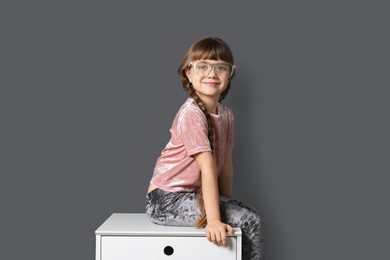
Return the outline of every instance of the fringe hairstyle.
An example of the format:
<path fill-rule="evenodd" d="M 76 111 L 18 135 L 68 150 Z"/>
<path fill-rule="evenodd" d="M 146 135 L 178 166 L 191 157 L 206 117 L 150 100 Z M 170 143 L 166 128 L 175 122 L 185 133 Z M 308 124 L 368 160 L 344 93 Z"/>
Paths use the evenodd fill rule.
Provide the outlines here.
<path fill-rule="evenodd" d="M 231 64 L 234 64 L 233 54 L 230 48 L 226 42 L 219 38 L 211 37 L 204 38 L 194 43 L 189 49 L 183 59 L 181 64 L 178 69 L 178 73 L 181 77 L 182 84 L 184 88 L 188 93 L 190 97 L 192 97 L 206 116 L 208 127 L 208 137 L 212 150 L 214 150 L 214 127 L 210 115 L 201 99 L 196 92 L 186 75 L 186 71 L 189 69 L 188 64 L 193 61 L 204 59 L 213 60 L 221 60 Z M 196 225 L 198 228 L 207 226 L 207 218 L 204 203 L 202 192 L 200 192 L 199 199 L 199 204 L 202 215 L 197 221 Z M 219 102 L 221 102 L 228 94 L 230 87 L 230 82 L 234 74 L 230 78 L 226 89 L 220 94 Z"/>

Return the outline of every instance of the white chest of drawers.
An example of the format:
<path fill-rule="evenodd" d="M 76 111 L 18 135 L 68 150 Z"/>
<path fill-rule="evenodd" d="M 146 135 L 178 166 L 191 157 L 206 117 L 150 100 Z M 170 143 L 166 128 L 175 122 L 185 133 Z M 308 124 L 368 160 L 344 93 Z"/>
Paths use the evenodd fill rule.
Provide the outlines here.
<path fill-rule="evenodd" d="M 95 231 L 96 239 L 96 260 L 128 260 L 132 259 L 139 260 L 200 260 L 213 260 L 217 259 L 232 260 L 241 260 L 241 230 L 236 227 L 234 236 L 228 236 L 228 247 L 217 246 L 207 240 L 204 230 L 191 227 L 179 227 L 163 226 L 152 224 L 145 214 L 141 213 L 114 213 Z"/>

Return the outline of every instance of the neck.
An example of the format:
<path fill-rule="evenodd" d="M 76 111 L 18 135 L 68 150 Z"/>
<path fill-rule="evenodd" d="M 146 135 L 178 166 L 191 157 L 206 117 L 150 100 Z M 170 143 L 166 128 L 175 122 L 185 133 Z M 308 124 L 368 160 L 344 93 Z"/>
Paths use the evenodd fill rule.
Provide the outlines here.
<path fill-rule="evenodd" d="M 219 97 L 217 97 L 203 96 L 198 94 L 206 108 L 206 110 L 210 113 L 216 114 L 218 113 L 217 109 L 219 101 Z"/>

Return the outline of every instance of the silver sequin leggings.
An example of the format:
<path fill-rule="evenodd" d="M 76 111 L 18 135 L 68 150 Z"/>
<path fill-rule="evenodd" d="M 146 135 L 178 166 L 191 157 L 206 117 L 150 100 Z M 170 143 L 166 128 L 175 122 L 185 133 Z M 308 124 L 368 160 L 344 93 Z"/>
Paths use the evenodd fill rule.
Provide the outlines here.
<path fill-rule="evenodd" d="M 153 223 L 161 225 L 176 226 L 195 226 L 196 221 L 201 215 L 198 200 L 198 194 L 193 192 L 167 192 L 157 188 L 146 195 L 146 213 Z M 256 210 L 236 200 L 224 196 L 220 196 L 221 221 L 232 226 L 241 228 L 242 232 L 242 240 L 243 260 L 260 260 L 264 259 L 262 221 Z"/>

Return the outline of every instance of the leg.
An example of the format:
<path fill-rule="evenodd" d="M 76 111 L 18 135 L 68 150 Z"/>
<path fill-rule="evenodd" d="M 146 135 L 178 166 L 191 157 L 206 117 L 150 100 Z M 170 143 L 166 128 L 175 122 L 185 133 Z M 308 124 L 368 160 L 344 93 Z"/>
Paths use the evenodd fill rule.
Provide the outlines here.
<path fill-rule="evenodd" d="M 162 225 L 177 226 L 195 226 L 196 220 L 201 217 L 199 206 L 198 194 L 192 192 L 188 193 L 166 192 L 160 189 L 156 189 L 146 195 L 146 213 L 153 223 Z M 242 231 L 243 251 L 243 260 L 263 260 L 264 256 L 262 232 L 262 221 L 256 210 L 240 202 L 233 199 L 221 196 L 220 199 L 220 206 L 222 221 L 234 227 L 240 227 Z"/>
<path fill-rule="evenodd" d="M 257 260 L 264 259 L 263 234 L 262 230 L 263 226 L 262 220 L 256 210 L 234 199 L 221 196 L 220 199 L 220 205 L 221 211 L 222 221 L 234 227 L 240 227 L 242 231 L 242 238 L 243 260 Z"/>
<path fill-rule="evenodd" d="M 175 226 L 195 226 L 196 220 L 201 217 L 201 212 L 199 208 L 198 194 L 193 192 L 167 192 L 157 188 L 147 194 L 146 199 L 146 213 L 149 217 L 153 223 L 162 225 Z"/>

